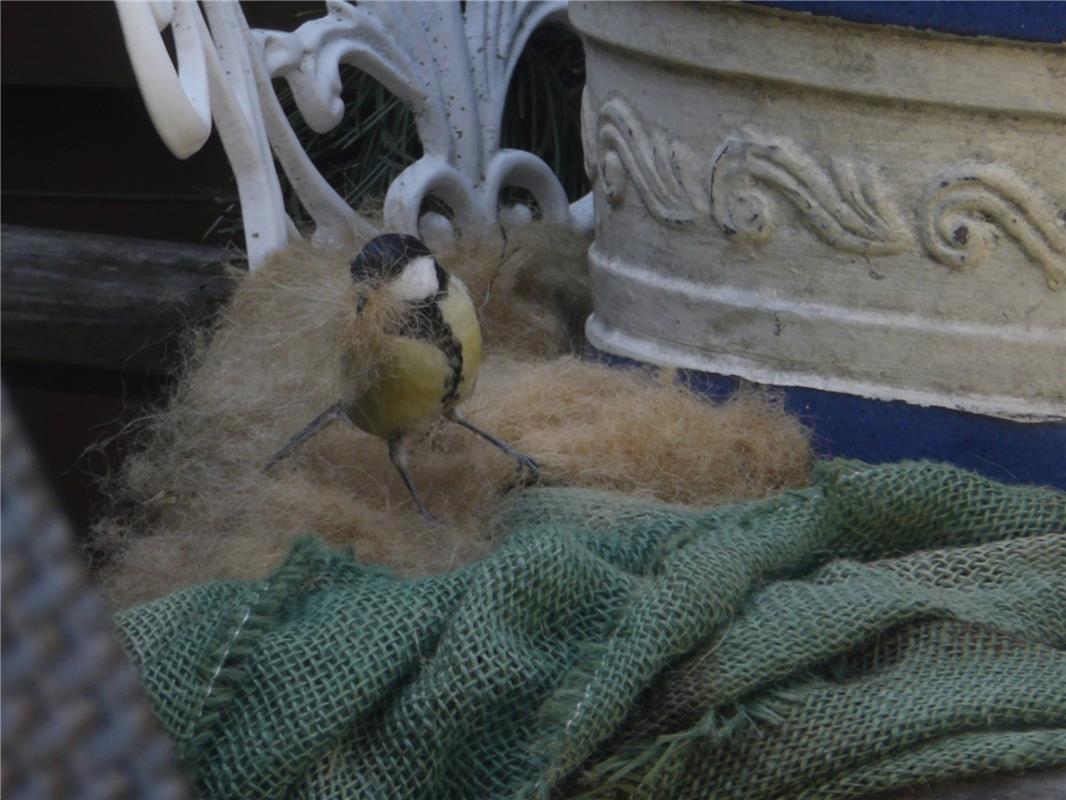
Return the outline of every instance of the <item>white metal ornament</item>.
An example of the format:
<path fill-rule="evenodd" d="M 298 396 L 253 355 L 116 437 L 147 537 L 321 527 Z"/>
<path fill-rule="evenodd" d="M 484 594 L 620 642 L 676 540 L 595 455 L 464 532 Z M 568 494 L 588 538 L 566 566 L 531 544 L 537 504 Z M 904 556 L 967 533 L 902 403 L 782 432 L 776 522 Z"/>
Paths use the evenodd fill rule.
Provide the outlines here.
<path fill-rule="evenodd" d="M 392 182 L 385 199 L 385 228 L 424 236 L 432 246 L 447 246 L 457 233 L 478 236 L 501 222 L 500 191 L 509 185 L 524 188 L 534 197 L 545 219 L 590 231 L 593 225 L 591 194 L 570 205 L 558 179 L 541 159 L 525 151 L 500 148 L 500 130 L 508 88 L 516 63 L 532 32 L 542 23 L 566 21 L 566 0 L 509 0 L 505 2 L 415 2 L 325 3 L 325 16 L 306 22 L 293 32 L 250 29 L 236 0 L 199 3 L 190 0 L 174 3 L 117 0 L 119 17 L 134 71 L 151 117 L 163 141 L 177 158 L 189 157 L 207 141 L 213 119 L 237 179 L 250 267 L 255 270 L 271 252 L 300 236 L 284 209 L 275 157 L 315 225 L 312 241 L 316 246 L 342 246 L 354 238 L 375 234 L 375 226 L 355 212 L 327 183 L 302 148 L 273 91 L 271 80 L 278 76 L 289 83 L 298 109 L 313 130 L 325 133 L 343 119 L 339 66 L 346 62 L 368 73 L 412 108 L 425 154 Z M 431 195 L 451 209 L 451 219 L 435 213 L 420 214 L 425 199 Z M 170 25 L 179 62 L 175 71 L 160 35 Z M 529 209 L 518 207 L 501 211 L 509 222 L 530 218 Z"/>

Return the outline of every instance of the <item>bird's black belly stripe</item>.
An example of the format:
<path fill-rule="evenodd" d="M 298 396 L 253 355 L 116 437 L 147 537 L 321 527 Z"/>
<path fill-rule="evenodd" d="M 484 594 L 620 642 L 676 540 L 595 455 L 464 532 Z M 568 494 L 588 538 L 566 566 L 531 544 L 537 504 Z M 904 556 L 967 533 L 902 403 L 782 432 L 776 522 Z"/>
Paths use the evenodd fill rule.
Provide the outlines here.
<path fill-rule="evenodd" d="M 399 331 L 400 335 L 428 342 L 440 349 L 447 359 L 449 373 L 445 381 L 441 404 L 446 406 L 457 397 L 462 374 L 463 362 L 462 348 L 451 327 L 443 318 L 438 300 L 446 293 L 440 291 L 437 296 L 430 300 L 413 303 L 410 315 L 406 318 Z"/>

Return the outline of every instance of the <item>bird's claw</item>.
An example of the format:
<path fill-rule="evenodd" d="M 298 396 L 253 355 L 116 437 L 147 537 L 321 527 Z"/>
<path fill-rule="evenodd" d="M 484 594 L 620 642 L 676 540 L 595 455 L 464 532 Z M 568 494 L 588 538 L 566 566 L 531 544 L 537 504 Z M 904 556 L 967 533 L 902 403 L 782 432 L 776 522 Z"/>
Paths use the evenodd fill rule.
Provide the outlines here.
<path fill-rule="evenodd" d="M 440 519 L 427 510 L 423 509 L 420 509 L 419 513 L 426 527 L 433 530 L 438 530 L 445 529 L 451 525 L 447 522 Z"/>
<path fill-rule="evenodd" d="M 528 456 L 521 454 L 515 455 L 519 466 L 519 471 L 523 473 L 528 473 L 528 479 L 525 483 L 536 483 L 540 477 L 540 468 L 537 462 Z"/>

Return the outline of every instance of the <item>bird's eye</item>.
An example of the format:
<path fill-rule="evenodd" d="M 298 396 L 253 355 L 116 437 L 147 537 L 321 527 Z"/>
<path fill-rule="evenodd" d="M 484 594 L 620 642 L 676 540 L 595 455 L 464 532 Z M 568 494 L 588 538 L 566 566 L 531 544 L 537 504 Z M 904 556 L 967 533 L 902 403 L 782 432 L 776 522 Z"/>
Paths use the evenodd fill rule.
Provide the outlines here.
<path fill-rule="evenodd" d="M 350 274 L 353 282 L 360 283 L 367 282 L 375 277 L 379 277 L 381 272 L 379 268 L 368 259 L 364 258 L 364 254 L 360 254 L 350 265 Z"/>

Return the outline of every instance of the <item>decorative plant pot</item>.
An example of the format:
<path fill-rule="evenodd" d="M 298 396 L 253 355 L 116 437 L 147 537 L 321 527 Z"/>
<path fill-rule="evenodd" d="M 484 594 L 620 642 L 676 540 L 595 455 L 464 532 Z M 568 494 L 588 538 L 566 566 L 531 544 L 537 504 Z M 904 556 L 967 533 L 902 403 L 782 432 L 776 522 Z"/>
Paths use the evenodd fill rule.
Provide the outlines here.
<path fill-rule="evenodd" d="M 966 38 L 894 27 L 866 25 L 748 5 L 574 2 L 569 15 L 585 39 L 588 77 L 582 117 L 587 166 L 595 181 L 596 239 L 589 256 L 595 310 L 586 327 L 591 345 L 612 354 L 763 383 L 1029 422 L 1062 423 L 1066 409 L 1066 46 Z"/>

